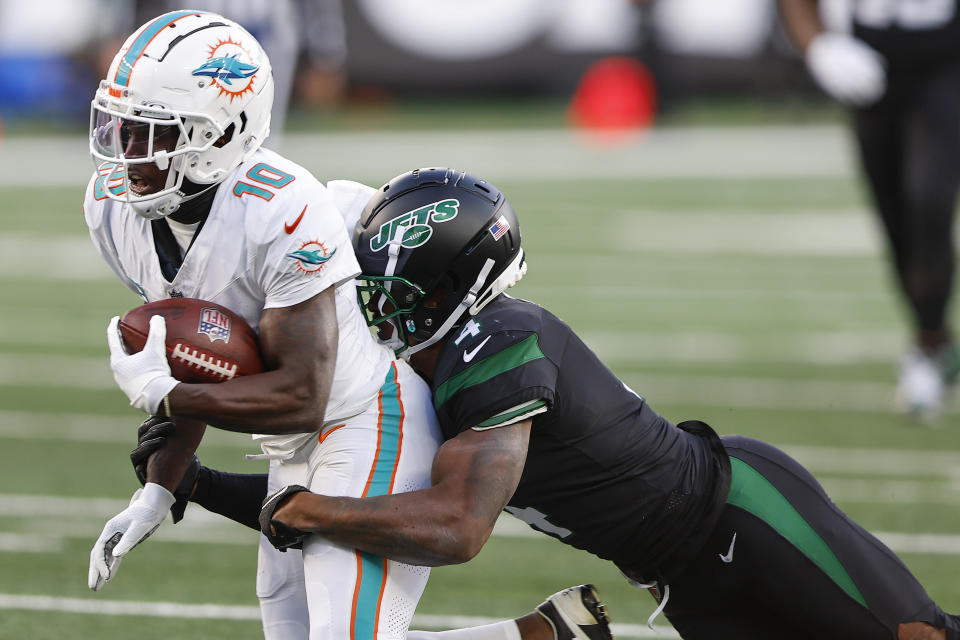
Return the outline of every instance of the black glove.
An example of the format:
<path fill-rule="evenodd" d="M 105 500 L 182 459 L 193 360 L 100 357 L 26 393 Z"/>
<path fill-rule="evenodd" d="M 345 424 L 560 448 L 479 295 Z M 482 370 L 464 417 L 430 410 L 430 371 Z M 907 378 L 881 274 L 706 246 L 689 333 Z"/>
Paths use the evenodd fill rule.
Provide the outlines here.
<path fill-rule="evenodd" d="M 265 499 L 259 517 L 261 531 L 273 546 L 282 552 L 290 548 L 301 549 L 303 540 L 308 533 L 273 519 L 273 514 L 283 501 L 290 496 L 297 493 L 310 491 L 306 487 L 299 485 L 288 485 Z"/>
<path fill-rule="evenodd" d="M 143 485 L 147 482 L 146 476 L 147 462 L 152 454 L 166 446 L 167 438 L 173 434 L 176 429 L 175 425 L 169 418 L 162 416 L 151 416 L 142 423 L 138 429 L 138 445 L 129 455 L 139 482 Z M 173 492 L 176 501 L 171 508 L 171 513 L 174 523 L 179 522 L 183 517 L 188 500 L 192 493 L 201 469 L 201 465 L 198 458 L 194 455 L 179 485 Z"/>

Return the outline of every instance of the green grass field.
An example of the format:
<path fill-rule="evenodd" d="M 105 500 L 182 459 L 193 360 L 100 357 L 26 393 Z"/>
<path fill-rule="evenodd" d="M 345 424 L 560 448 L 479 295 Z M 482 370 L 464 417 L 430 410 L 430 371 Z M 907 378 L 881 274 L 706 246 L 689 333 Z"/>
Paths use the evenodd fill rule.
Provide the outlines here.
<path fill-rule="evenodd" d="M 522 222 L 531 271 L 514 293 L 546 305 L 573 326 L 632 388 L 672 421 L 701 418 L 723 433 L 744 433 L 788 448 L 822 480 L 836 501 L 865 526 L 889 541 L 943 607 L 960 611 L 960 417 L 954 408 L 934 427 L 913 425 L 891 411 L 895 364 L 906 343 L 905 316 L 889 284 L 886 264 L 855 178 L 794 177 L 730 180 L 685 178 L 540 181 L 500 180 Z M 103 333 L 108 319 L 139 302 L 112 278 L 89 244 L 80 211 L 81 187 L 39 190 L 0 186 L 0 284 L 4 293 L 0 321 L 0 567 L 0 638 L 261 638 L 254 608 L 255 534 L 196 510 L 176 527 L 169 523 L 125 560 L 117 579 L 96 595 L 85 587 L 89 548 L 106 519 L 121 509 L 136 483 L 127 459 L 141 415 L 129 408 L 110 376 Z M 623 637 L 654 637 L 641 626 L 653 607 L 651 597 L 628 586 L 612 566 L 542 536 L 516 536 L 506 527 L 472 563 L 436 569 L 418 611 L 421 626 L 451 624 L 450 616 L 510 617 L 524 613 L 559 588 L 587 581 L 597 584 Z M 211 431 L 199 452 L 205 464 L 254 473 L 263 467 L 242 457 L 254 450 L 246 436 Z M 169 616 L 153 603 L 178 603 Z M 669 633 L 668 622 L 659 618 L 659 634 Z"/>

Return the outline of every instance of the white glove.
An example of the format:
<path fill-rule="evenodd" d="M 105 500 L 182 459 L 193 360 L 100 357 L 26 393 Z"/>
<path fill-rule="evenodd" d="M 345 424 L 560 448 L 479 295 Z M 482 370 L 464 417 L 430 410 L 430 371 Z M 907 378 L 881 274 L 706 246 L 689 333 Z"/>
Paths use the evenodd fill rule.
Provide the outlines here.
<path fill-rule="evenodd" d="M 811 40 L 806 50 L 805 59 L 812 76 L 824 91 L 837 100 L 849 106 L 867 106 L 879 100 L 886 90 L 886 78 L 885 61 L 882 55 L 860 40 L 848 35 L 840 33 L 822 32 Z"/>
<path fill-rule="evenodd" d="M 107 339 L 110 352 L 110 363 L 116 383 L 129 399 L 131 405 L 152 415 L 157 413 L 159 406 L 163 399 L 179 382 L 171 376 L 171 370 L 166 357 L 165 341 L 166 337 L 165 319 L 161 316 L 155 315 L 150 318 L 148 336 L 142 351 L 128 355 L 123 347 L 118 327 L 119 317 L 114 315 L 107 328 Z"/>
<path fill-rule="evenodd" d="M 88 587 L 96 592 L 114 577 L 124 555 L 150 535 L 161 523 L 175 501 L 175 497 L 166 489 L 157 483 L 148 483 L 141 489 L 137 489 L 126 509 L 108 521 L 90 553 L 90 562 L 88 574 Z"/>

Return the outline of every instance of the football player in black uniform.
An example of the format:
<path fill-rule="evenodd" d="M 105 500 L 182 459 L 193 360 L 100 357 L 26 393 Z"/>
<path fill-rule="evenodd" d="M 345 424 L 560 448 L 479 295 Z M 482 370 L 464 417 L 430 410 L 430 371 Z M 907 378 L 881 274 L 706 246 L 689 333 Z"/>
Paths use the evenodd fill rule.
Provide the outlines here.
<path fill-rule="evenodd" d="M 914 333 L 914 345 L 902 362 L 897 393 L 898 408 L 924 416 L 935 415 L 941 408 L 947 391 L 960 370 L 960 358 L 948 325 L 947 313 L 953 285 L 955 260 L 953 225 L 960 171 L 960 0 L 849 0 L 851 33 L 825 30 L 819 17 L 817 0 L 778 0 L 786 29 L 802 52 L 812 76 L 827 93 L 852 108 L 852 117 L 861 159 L 877 211 L 887 235 L 899 286 L 909 306 Z"/>
<path fill-rule="evenodd" d="M 364 305 L 383 339 L 391 339 L 430 384 L 445 441 L 435 458 L 430 489 L 364 499 L 317 495 L 292 486 L 267 499 L 260 524 L 277 546 L 294 545 L 307 531 L 368 552 L 415 564 L 438 565 L 466 562 L 482 548 L 503 508 L 540 531 L 615 563 L 633 583 L 649 588 L 683 638 L 790 639 L 960 638 L 960 619 L 941 610 L 891 550 L 840 512 L 805 468 L 771 445 L 741 436 L 720 437 L 703 422 L 670 423 L 608 370 L 567 325 L 541 306 L 502 293 L 526 271 L 519 224 L 510 204 L 494 186 L 467 173 L 432 168 L 401 175 L 383 187 L 368 205 L 355 232 L 354 244 L 363 272 Z"/>

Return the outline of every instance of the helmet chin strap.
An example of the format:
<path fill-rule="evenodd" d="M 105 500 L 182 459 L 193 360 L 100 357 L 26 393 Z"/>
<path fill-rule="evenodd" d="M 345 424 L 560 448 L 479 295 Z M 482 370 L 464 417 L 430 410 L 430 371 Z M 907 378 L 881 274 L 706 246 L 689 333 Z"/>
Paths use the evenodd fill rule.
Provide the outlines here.
<path fill-rule="evenodd" d="M 402 236 L 408 226 L 399 224 L 388 244 L 388 261 L 384 271 L 384 276 L 389 278 L 394 276 L 400 250 L 402 246 Z M 383 308 L 386 301 L 386 296 L 381 296 L 378 302 L 378 310 L 383 316 L 384 312 Z M 387 293 L 391 293 L 392 281 L 387 280 L 384 287 Z"/>
<path fill-rule="evenodd" d="M 412 346 L 401 354 L 405 359 L 414 354 L 435 344 L 444 337 L 465 312 L 475 303 L 482 287 L 496 263 L 493 259 L 488 258 L 481 269 L 476 280 L 453 312 L 447 318 L 438 330 L 427 340 Z"/>
<path fill-rule="evenodd" d="M 212 183 L 194 194 L 184 195 L 182 191 L 183 187 L 182 182 L 180 187 L 174 192 L 150 200 L 138 202 L 131 202 L 131 205 L 140 216 L 149 220 L 154 220 L 169 216 L 177 212 L 183 205 L 199 198 L 218 187 L 220 183 Z M 171 168 L 171 174 L 175 171 Z"/>
<path fill-rule="evenodd" d="M 394 274 L 401 246 L 401 236 L 406 227 L 401 226 L 396 231 L 388 246 L 388 261 L 384 273 L 385 276 L 392 277 Z M 386 340 L 378 339 L 379 342 L 390 349 L 395 352 L 399 351 L 405 348 L 406 344 L 401 337 L 402 333 L 399 322 L 399 317 L 386 321 L 393 325 L 393 336 Z M 384 316 L 384 306 L 386 302 L 386 296 L 381 295 L 377 305 L 380 314 Z M 392 286 L 392 281 L 388 280 L 384 284 L 385 291 L 389 293 Z"/>

